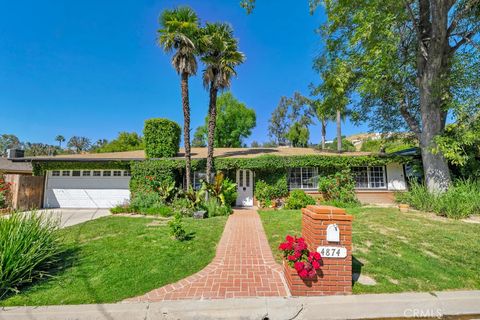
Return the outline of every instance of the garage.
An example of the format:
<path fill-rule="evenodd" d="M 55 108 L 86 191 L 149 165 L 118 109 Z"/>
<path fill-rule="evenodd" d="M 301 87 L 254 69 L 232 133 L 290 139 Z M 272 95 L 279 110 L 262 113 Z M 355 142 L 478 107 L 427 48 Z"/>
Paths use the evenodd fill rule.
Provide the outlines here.
<path fill-rule="evenodd" d="M 130 172 L 125 170 L 111 169 L 113 170 L 58 170 L 48 171 L 46 175 L 44 205 L 47 208 L 110 208 L 127 202 L 130 198 L 129 184 L 130 180 Z"/>

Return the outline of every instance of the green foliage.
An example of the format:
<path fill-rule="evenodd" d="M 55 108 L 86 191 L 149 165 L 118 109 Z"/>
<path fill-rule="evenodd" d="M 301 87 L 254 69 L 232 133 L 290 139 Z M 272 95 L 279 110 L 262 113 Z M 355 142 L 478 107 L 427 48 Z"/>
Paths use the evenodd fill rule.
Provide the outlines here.
<path fill-rule="evenodd" d="M 5 295 L 18 292 L 19 287 L 30 284 L 34 281 L 48 277 L 53 268 L 59 260 L 60 255 L 65 251 L 58 234 L 56 231 L 58 223 L 49 218 L 34 214 L 24 215 L 15 213 L 6 218 L 0 218 L 0 301 Z"/>
<path fill-rule="evenodd" d="M 170 228 L 170 235 L 177 240 L 182 241 L 187 240 L 188 236 L 183 224 L 183 220 L 181 215 L 179 214 L 175 214 L 174 217 L 168 224 Z"/>
<path fill-rule="evenodd" d="M 337 205 L 342 206 L 350 204 L 354 204 L 358 203 L 355 193 L 355 182 L 349 170 L 344 170 L 333 175 L 327 176 L 323 176 L 319 178 L 319 191 L 323 194 L 325 201 L 334 201 Z"/>
<path fill-rule="evenodd" d="M 243 140 L 251 135 L 252 130 L 256 125 L 256 117 L 255 110 L 249 108 L 243 103 L 236 99 L 230 91 L 219 95 L 217 102 L 217 112 L 215 132 L 215 147 L 241 147 L 244 145 Z M 197 128 L 194 137 L 194 146 L 206 146 L 208 122 L 208 117 L 206 117 L 204 126 Z"/>
<path fill-rule="evenodd" d="M 153 191 L 153 184 L 166 184 L 168 185 L 177 181 L 180 172 L 186 163 L 181 160 L 162 159 L 160 160 L 149 160 L 132 163 L 131 170 L 130 191 L 134 194 L 139 191 Z"/>
<path fill-rule="evenodd" d="M 179 151 L 180 138 L 181 130 L 180 126 L 176 123 L 167 119 L 158 118 L 154 119 L 150 119 L 145 121 L 144 133 L 145 151 L 148 158 L 168 158 L 175 157 Z"/>
<path fill-rule="evenodd" d="M 110 212 L 113 214 L 122 214 L 131 213 L 135 213 L 134 209 L 129 205 L 123 204 L 125 205 L 118 205 L 110 209 Z"/>
<path fill-rule="evenodd" d="M 117 138 L 111 141 L 104 144 L 93 150 L 93 152 L 101 153 L 112 152 L 117 152 L 137 150 L 143 150 L 144 148 L 143 140 L 141 136 L 134 132 L 131 133 L 127 132 L 120 132 Z"/>
<path fill-rule="evenodd" d="M 286 209 L 299 209 L 304 208 L 308 205 L 315 205 L 316 203 L 315 199 L 311 196 L 307 194 L 302 190 L 292 190 L 289 195 L 285 202 L 285 205 Z"/>
<path fill-rule="evenodd" d="M 0 172 L 0 209 L 3 209 L 9 207 L 10 186 L 10 183 L 6 182 L 4 176 L 2 172 Z"/>
<path fill-rule="evenodd" d="M 342 137 L 342 151 L 351 152 L 357 151 L 356 150 L 356 149 L 352 142 L 348 140 L 344 137 Z M 326 143 L 326 149 L 330 150 L 337 151 L 337 140 L 336 136 L 332 142 L 333 143 Z"/>
<path fill-rule="evenodd" d="M 106 161 L 86 162 L 64 161 L 51 161 L 47 162 L 41 161 L 33 161 L 32 164 L 33 175 L 38 176 L 44 175 L 46 171 L 53 170 L 71 170 L 75 169 L 84 170 L 94 170 L 111 169 L 130 170 L 131 163 L 126 161 Z"/>
<path fill-rule="evenodd" d="M 170 206 L 174 212 L 186 217 L 190 217 L 193 216 L 193 213 L 196 208 L 191 201 L 187 198 L 177 197 L 172 202 Z"/>
<path fill-rule="evenodd" d="M 210 197 L 217 199 L 221 205 L 225 205 L 230 206 L 234 204 L 237 197 L 237 187 L 236 183 L 232 182 L 227 177 L 225 180 L 223 172 L 220 172 L 216 174 L 214 182 L 210 184 L 205 182 L 202 187 L 206 191 Z"/>
<path fill-rule="evenodd" d="M 458 121 L 454 124 L 447 125 L 445 132 L 442 136 L 437 136 L 435 140 L 437 145 L 434 152 L 441 152 L 450 163 L 455 174 L 462 178 L 467 178 L 471 177 L 480 178 L 480 113 L 470 116 L 467 114 L 463 114 L 459 117 Z"/>
<path fill-rule="evenodd" d="M 261 171 L 257 173 L 255 185 L 255 196 L 262 204 L 266 206 L 270 204 L 272 200 L 278 199 L 284 197 L 288 195 L 288 187 L 287 174 L 285 170 L 274 171 Z"/>
<path fill-rule="evenodd" d="M 130 207 L 134 212 L 141 213 L 148 208 L 163 206 L 165 203 L 161 196 L 155 192 L 136 192 L 132 197 L 130 203 Z"/>
<path fill-rule="evenodd" d="M 387 153 L 391 153 L 419 146 L 417 142 L 416 144 L 412 139 L 405 138 L 398 138 L 386 139 L 382 138 L 380 139 L 368 139 L 362 142 L 361 151 L 368 152 L 373 152 L 377 153 L 383 151 Z"/>
<path fill-rule="evenodd" d="M 74 136 L 69 139 L 69 140 L 67 144 L 67 147 L 74 151 L 75 153 L 79 153 L 84 152 L 89 150 L 91 146 L 91 142 L 89 138 L 86 137 Z"/>
<path fill-rule="evenodd" d="M 232 212 L 232 208 L 228 205 L 222 205 L 218 199 L 211 197 L 213 198 L 210 198 L 202 204 L 203 210 L 207 211 L 208 217 L 225 216 L 229 216 Z"/>
<path fill-rule="evenodd" d="M 6 150 L 8 149 L 12 149 L 19 148 L 21 145 L 20 141 L 17 136 L 16 136 L 12 134 L 1 134 L 0 137 L 0 156 L 2 156 L 6 155 Z"/>
<path fill-rule="evenodd" d="M 397 194 L 397 202 L 406 203 L 419 210 L 434 212 L 441 216 L 445 216 L 449 218 L 460 219 L 476 214 L 480 214 L 480 182 L 472 180 L 457 180 L 446 192 L 437 194 L 428 192 L 427 188 L 423 185 L 416 183 L 412 183 L 408 192 Z"/>

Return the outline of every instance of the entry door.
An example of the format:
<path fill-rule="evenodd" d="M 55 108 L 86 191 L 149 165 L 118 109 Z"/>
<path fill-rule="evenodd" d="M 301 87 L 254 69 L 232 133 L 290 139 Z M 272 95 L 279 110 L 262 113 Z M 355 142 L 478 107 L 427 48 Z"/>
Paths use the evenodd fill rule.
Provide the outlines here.
<path fill-rule="evenodd" d="M 249 207 L 253 206 L 253 172 L 250 170 L 237 170 L 237 198 L 236 205 L 239 206 Z"/>

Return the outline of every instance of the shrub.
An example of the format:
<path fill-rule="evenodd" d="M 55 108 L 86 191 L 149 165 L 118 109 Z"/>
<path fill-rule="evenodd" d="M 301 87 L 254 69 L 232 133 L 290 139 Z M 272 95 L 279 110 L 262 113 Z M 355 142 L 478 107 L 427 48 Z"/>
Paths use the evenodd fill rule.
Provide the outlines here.
<path fill-rule="evenodd" d="M 173 214 L 173 209 L 170 207 L 166 205 L 161 204 L 157 204 L 152 207 L 148 208 L 142 208 L 140 212 L 141 213 L 147 215 L 158 215 L 166 217 L 172 216 Z"/>
<path fill-rule="evenodd" d="M 190 200 L 186 198 L 175 198 L 171 204 L 171 209 L 177 213 L 178 213 L 183 216 L 193 216 L 193 213 L 195 209 Z"/>
<path fill-rule="evenodd" d="M 213 198 L 209 198 L 208 200 L 204 202 L 203 207 L 205 211 L 207 211 L 208 218 L 209 217 L 222 216 L 227 216 L 232 213 L 232 210 L 230 206 L 226 205 L 222 205 L 217 199 Z"/>
<path fill-rule="evenodd" d="M 52 267 L 58 262 L 60 254 L 64 252 L 64 248 L 56 231 L 58 223 L 50 218 L 45 218 L 35 214 L 24 215 L 18 214 L 13 214 L 8 218 L 0 218 L 0 300 L 7 294 L 17 292 L 21 286 L 29 284 L 38 279 L 47 277 Z"/>
<path fill-rule="evenodd" d="M 145 121 L 144 134 L 145 151 L 148 158 L 168 158 L 175 157 L 179 150 L 181 130 L 180 126 L 171 120 L 158 118 L 156 119 L 150 119 Z"/>
<path fill-rule="evenodd" d="M 202 188 L 208 193 L 209 197 L 212 197 L 218 200 L 220 204 L 229 206 L 234 204 L 236 200 L 237 196 L 237 187 L 236 183 L 232 182 L 228 178 L 224 179 L 224 174 L 220 172 L 215 177 L 214 182 L 210 184 L 204 182 Z"/>
<path fill-rule="evenodd" d="M 8 207 L 8 203 L 10 188 L 10 183 L 6 182 L 4 177 L 2 173 L 0 173 L 0 209 L 2 209 Z"/>
<path fill-rule="evenodd" d="M 406 203 L 419 210 L 434 212 L 440 215 L 455 219 L 459 219 L 467 217 L 471 215 L 480 213 L 480 182 L 469 180 L 457 180 L 453 184 L 446 192 L 437 194 L 430 193 L 424 184 L 412 183 L 408 192 L 402 193 L 397 195 L 397 201 Z"/>
<path fill-rule="evenodd" d="M 130 204 L 130 208 L 136 212 L 142 212 L 143 209 L 151 208 L 157 206 L 164 205 L 164 202 L 160 195 L 154 192 L 139 192 L 135 194 L 131 200 Z"/>
<path fill-rule="evenodd" d="M 167 184 L 176 183 L 178 175 L 178 164 L 173 160 L 163 161 L 148 160 L 144 161 L 131 163 L 131 172 L 130 189 L 133 194 L 137 192 L 145 192 L 154 191 L 154 186 L 159 185 L 163 183 Z"/>
<path fill-rule="evenodd" d="M 302 190 L 293 190 L 288 197 L 285 202 L 285 207 L 288 209 L 299 209 L 304 208 L 308 205 L 315 205 L 316 203 L 315 199 L 311 196 L 307 194 Z"/>
<path fill-rule="evenodd" d="M 170 232 L 171 236 L 175 238 L 176 240 L 183 241 L 187 239 L 187 234 L 185 230 L 182 222 L 182 218 L 180 214 L 175 214 L 174 218 L 171 221 L 170 220 L 168 224 L 170 228 Z"/>
<path fill-rule="evenodd" d="M 134 213 L 134 210 L 129 206 L 131 205 L 118 205 L 110 209 L 110 212 L 113 214 L 132 213 Z"/>
<path fill-rule="evenodd" d="M 334 202 L 343 207 L 342 203 L 348 205 L 358 203 L 355 193 L 355 182 L 349 170 L 344 170 L 333 175 L 319 178 L 319 190 L 323 195 L 325 200 L 330 202 Z"/>
<path fill-rule="evenodd" d="M 255 197 L 262 203 L 266 205 L 270 203 L 273 200 L 278 199 L 284 197 L 288 195 L 288 184 L 286 174 L 285 172 L 262 172 L 256 182 L 255 187 Z"/>

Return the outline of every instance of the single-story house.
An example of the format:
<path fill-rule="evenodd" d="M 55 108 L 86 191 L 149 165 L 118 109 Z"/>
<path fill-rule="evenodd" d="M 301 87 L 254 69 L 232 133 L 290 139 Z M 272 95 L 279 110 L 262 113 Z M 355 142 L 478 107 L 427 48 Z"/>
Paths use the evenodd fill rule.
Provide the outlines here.
<path fill-rule="evenodd" d="M 13 159 L 17 162 L 31 162 L 34 168 L 34 175 L 44 175 L 43 207 L 48 208 L 108 208 L 128 201 L 130 197 L 129 184 L 131 178 L 130 163 L 147 160 L 144 151 L 130 151 L 126 152 L 78 154 Z M 251 160 L 269 159 L 290 164 L 295 157 L 302 157 L 309 160 L 326 159 L 334 164 L 338 160 L 362 159 L 362 165 L 350 166 L 355 178 L 357 196 L 360 201 L 368 203 L 392 203 L 395 192 L 407 190 L 407 185 L 404 164 L 396 158 L 381 163 L 372 159 L 389 156 L 362 152 L 350 152 L 341 154 L 325 152 L 309 148 L 299 148 L 282 147 L 278 148 L 216 148 L 214 156 L 216 160 L 229 160 L 235 163 L 234 174 L 238 188 L 237 206 L 253 206 L 256 169 L 244 164 Z M 321 174 L 318 167 L 311 165 L 294 166 L 286 167 L 289 190 L 300 189 L 313 194 L 318 193 L 318 178 Z M 192 148 L 192 159 L 197 160 L 205 159 L 207 155 L 207 148 Z M 193 173 L 193 183 L 197 188 L 205 175 L 204 170 L 198 170 Z M 173 160 L 182 160 L 184 156 L 182 148 Z"/>
<path fill-rule="evenodd" d="M 10 159 L 4 157 L 0 157 L 0 173 L 7 174 L 33 175 L 32 174 L 32 167 L 31 163 L 27 162 L 14 162 Z"/>

